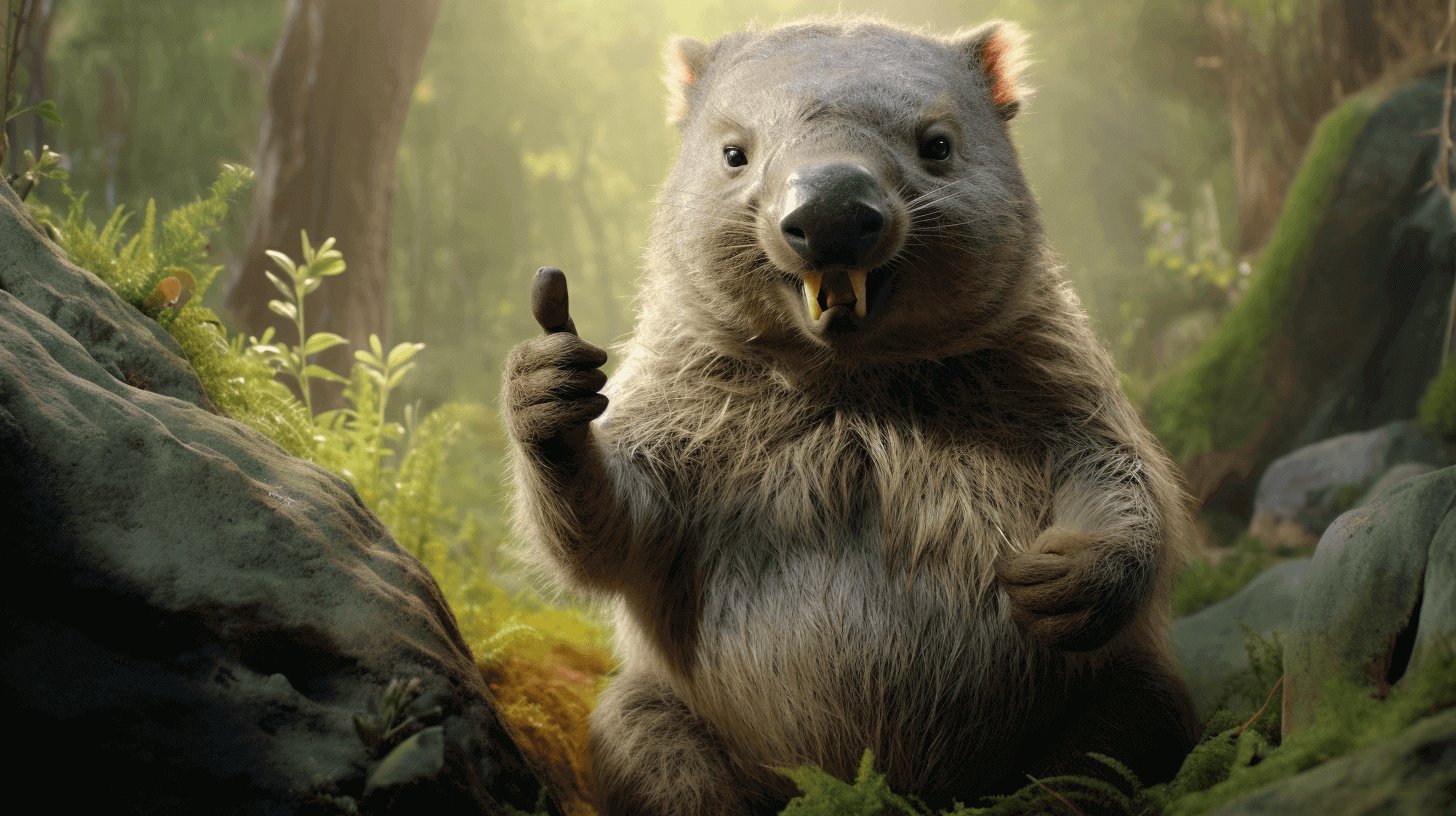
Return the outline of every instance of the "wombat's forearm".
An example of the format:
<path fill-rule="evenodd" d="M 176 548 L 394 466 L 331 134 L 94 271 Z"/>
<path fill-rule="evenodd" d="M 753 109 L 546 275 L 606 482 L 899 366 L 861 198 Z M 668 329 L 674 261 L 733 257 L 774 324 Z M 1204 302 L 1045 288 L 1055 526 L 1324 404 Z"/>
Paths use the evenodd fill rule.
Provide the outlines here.
<path fill-rule="evenodd" d="M 1011 614 L 1023 628 L 1050 645 L 1070 651 L 1085 651 L 1102 645 L 1122 631 L 1155 597 L 1158 576 L 1165 561 L 1165 514 L 1157 499 L 1157 477 L 1135 451 L 1106 447 L 1100 450 L 1087 446 L 1055 467 L 1051 522 L 1027 551 L 1009 555 L 998 562 L 997 572 L 1012 603 Z"/>
<path fill-rule="evenodd" d="M 617 584 L 616 567 L 625 561 L 632 535 L 630 510 L 619 495 L 594 430 L 584 425 L 569 439 L 556 438 L 539 444 L 514 443 L 512 455 L 517 497 L 517 526 L 521 533 L 564 577 L 583 588 L 608 588 Z"/>

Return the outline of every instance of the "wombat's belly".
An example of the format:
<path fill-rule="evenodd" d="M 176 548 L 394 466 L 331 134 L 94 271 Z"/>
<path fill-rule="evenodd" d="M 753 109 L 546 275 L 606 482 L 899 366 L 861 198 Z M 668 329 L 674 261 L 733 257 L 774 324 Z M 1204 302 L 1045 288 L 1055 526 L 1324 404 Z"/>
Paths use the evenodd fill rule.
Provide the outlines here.
<path fill-rule="evenodd" d="M 993 585 L 978 599 L 931 569 L 889 576 L 880 547 L 851 545 L 836 553 L 812 547 L 752 563 L 726 558 L 710 566 L 716 573 L 704 602 L 697 664 L 686 687 L 688 703 L 718 730 L 740 756 L 772 767 L 811 763 L 851 780 L 866 748 L 875 751 L 876 766 L 902 789 L 927 791 L 955 783 L 974 762 L 976 777 L 994 780 L 1006 772 L 1020 738 L 1032 727 L 1024 689 L 1038 688 L 1038 718 L 1055 712 L 1056 656 L 1029 643 L 1002 608 L 1001 593 Z"/>

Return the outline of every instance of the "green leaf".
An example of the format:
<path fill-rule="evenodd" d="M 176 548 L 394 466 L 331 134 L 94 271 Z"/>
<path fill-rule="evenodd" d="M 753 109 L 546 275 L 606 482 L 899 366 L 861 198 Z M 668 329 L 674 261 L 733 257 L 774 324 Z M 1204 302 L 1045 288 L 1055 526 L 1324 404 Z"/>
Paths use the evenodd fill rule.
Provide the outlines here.
<path fill-rule="evenodd" d="M 385 357 L 380 339 L 377 334 L 371 333 L 369 341 L 371 350 L 375 358 L 382 361 Z"/>
<path fill-rule="evenodd" d="M 402 343 L 395 346 L 389 353 L 387 360 L 387 365 L 392 368 L 402 365 L 425 347 L 423 343 Z"/>
<path fill-rule="evenodd" d="M 335 427 L 335 423 L 344 418 L 356 416 L 355 412 L 349 409 L 335 409 L 322 412 L 316 415 L 314 421 L 316 427 L 331 429 Z"/>
<path fill-rule="evenodd" d="M 304 278 L 301 283 L 301 287 L 304 295 L 310 294 L 317 290 L 322 285 L 322 279 L 318 277 L 309 276 Z"/>
<path fill-rule="evenodd" d="M 54 102 L 50 100 L 45 100 L 32 107 L 36 113 L 47 122 L 57 127 L 63 127 L 65 123 L 59 114 L 58 108 Z"/>
<path fill-rule="evenodd" d="M 347 378 L 341 376 L 322 366 L 314 364 L 309 364 L 304 369 L 304 374 L 311 378 L 317 378 L 332 382 L 346 383 L 349 382 Z"/>
<path fill-rule="evenodd" d="M 269 300 L 269 309 L 279 315 L 291 320 L 296 320 L 297 316 L 297 308 L 295 304 L 278 300 Z"/>
<path fill-rule="evenodd" d="M 374 369 L 381 369 L 385 368 L 384 361 L 365 350 L 355 350 L 355 359 L 364 364 L 367 368 Z"/>
<path fill-rule="evenodd" d="M 264 273 L 277 289 L 287 298 L 291 301 L 294 296 L 294 292 L 291 286 L 284 282 L 270 271 L 264 269 Z"/>
<path fill-rule="evenodd" d="M 392 370 L 384 387 L 387 389 L 393 389 L 403 378 L 407 374 L 413 369 L 414 365 L 411 363 Z"/>
<path fill-rule="evenodd" d="M 297 267 L 290 257 L 284 254 L 275 250 L 266 250 L 266 254 L 271 258 L 292 277 L 295 277 Z"/>
<path fill-rule="evenodd" d="M 349 343 L 346 339 L 336 334 L 327 332 L 321 332 L 310 335 L 307 340 L 304 351 L 305 355 L 312 355 L 342 344 Z"/>
<path fill-rule="evenodd" d="M 383 373 L 379 370 L 372 368 L 366 369 L 366 373 L 370 380 L 382 387 L 385 385 L 385 381 Z"/>

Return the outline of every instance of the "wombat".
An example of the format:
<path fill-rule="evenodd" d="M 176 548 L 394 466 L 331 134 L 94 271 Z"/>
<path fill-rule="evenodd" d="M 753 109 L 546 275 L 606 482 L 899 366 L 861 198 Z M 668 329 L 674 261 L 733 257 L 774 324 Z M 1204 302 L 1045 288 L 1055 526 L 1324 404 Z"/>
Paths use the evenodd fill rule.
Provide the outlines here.
<path fill-rule="evenodd" d="M 669 48 L 670 119 L 681 129 L 681 151 L 657 202 L 636 329 L 609 384 L 600 369 L 608 355 L 575 336 L 561 271 L 542 269 L 532 304 L 546 335 L 521 344 L 507 360 L 502 403 L 512 441 L 519 530 L 564 584 L 614 605 L 620 668 L 591 717 L 591 745 L 601 811 L 607 814 L 775 813 L 798 791 L 777 769 L 809 763 L 851 780 L 867 748 L 895 791 L 942 806 L 1024 786 L 1027 776 L 1107 771 L 1085 752 L 1113 755 L 1150 783 L 1170 778 L 1194 741 L 1196 720 L 1170 654 L 1168 592 L 1191 539 L 1188 503 L 1174 467 L 1139 421 L 1048 244 L 1007 128 L 1025 94 L 1017 79 L 1022 33 L 1002 21 L 942 39 L 863 19 L 827 19 L 727 35 L 711 45 L 680 37 Z"/>

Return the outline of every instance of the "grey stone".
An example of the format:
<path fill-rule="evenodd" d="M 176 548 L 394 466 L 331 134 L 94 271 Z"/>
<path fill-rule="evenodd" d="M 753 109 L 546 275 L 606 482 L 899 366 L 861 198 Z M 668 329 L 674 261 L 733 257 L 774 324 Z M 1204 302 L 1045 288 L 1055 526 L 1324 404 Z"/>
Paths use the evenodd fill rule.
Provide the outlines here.
<path fill-rule="evenodd" d="M 1401 478 L 1453 464 L 1451 445 L 1415 422 L 1394 422 L 1369 431 L 1339 435 L 1299 449 L 1272 462 L 1259 483 L 1249 532 L 1273 545 L 1312 546 L 1339 514 L 1375 496 L 1377 482 L 1382 490 Z M 1425 465 L 1402 471 L 1391 480 L 1382 477 L 1395 466 L 1405 464 Z"/>
<path fill-rule="evenodd" d="M 1285 652 L 1284 733 L 1293 734 L 1314 718 L 1324 684 L 1333 679 L 1368 686 L 1373 696 L 1381 697 L 1433 655 L 1453 648 L 1456 631 L 1456 467 L 1450 467 L 1397 483 L 1370 505 L 1344 513 L 1321 538 L 1298 601 Z"/>
<path fill-rule="evenodd" d="M 1267 785 L 1231 801 L 1214 812 L 1213 816 L 1238 816 L 1306 814 L 1310 816 L 1451 816 L 1456 813 L 1456 708 L 1425 718 L 1389 740 Z"/>
<path fill-rule="evenodd" d="M 532 810 L 541 787 L 502 721 L 442 595 L 427 569 L 398 545 L 345 481 L 289 455 L 245 426 L 215 414 L 171 339 L 89 274 L 62 260 L 27 221 L 9 187 L 0 183 L 0 513 L 11 578 L 0 624 L 0 682 L 22 750 L 6 765 L 13 778 L 82 812 L 290 814 L 311 808 L 321 795 L 357 800 L 374 762 L 354 729 L 352 715 L 368 711 L 391 678 L 418 678 L 435 707 L 420 725 L 454 730 L 440 784 L 474 791 L 473 808 L 456 795 L 444 812 L 489 812 L 494 800 Z"/>
<path fill-rule="evenodd" d="M 1290 628 L 1301 585 L 1310 568 L 1311 559 L 1305 558 L 1276 565 L 1257 576 L 1235 595 L 1174 622 L 1172 629 L 1174 651 L 1200 717 L 1207 720 L 1214 705 L 1225 692 L 1231 678 L 1248 668 L 1245 631 L 1239 626 L 1241 622 L 1267 640 L 1282 635 Z M 1257 708 L 1264 700 L 1239 697 L 1229 701 L 1234 705 Z"/>

